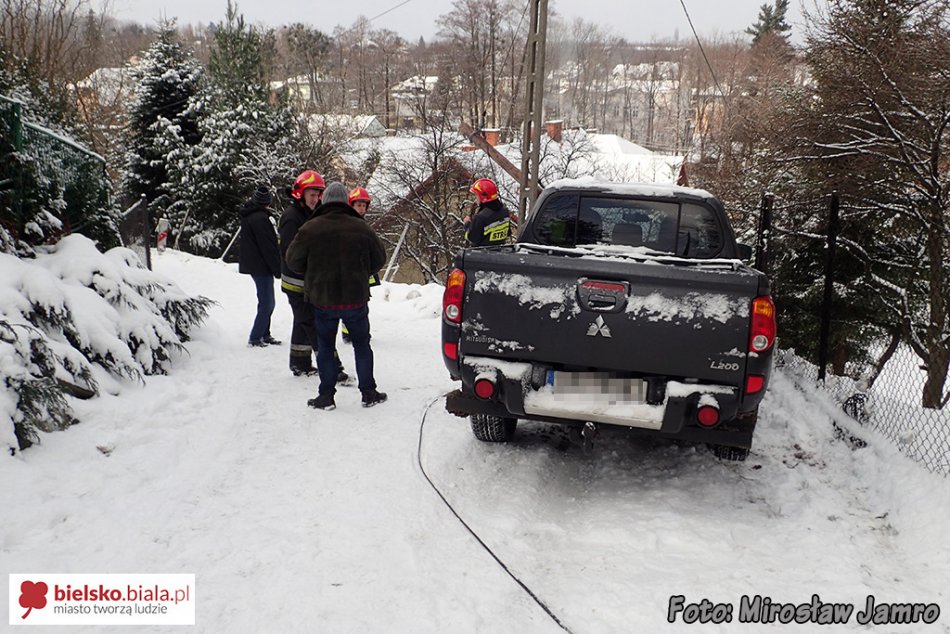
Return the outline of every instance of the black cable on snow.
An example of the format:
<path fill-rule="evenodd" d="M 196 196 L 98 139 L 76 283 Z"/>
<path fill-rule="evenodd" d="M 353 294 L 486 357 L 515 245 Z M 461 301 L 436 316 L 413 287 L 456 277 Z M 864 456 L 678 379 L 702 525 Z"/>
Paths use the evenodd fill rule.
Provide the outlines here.
<path fill-rule="evenodd" d="M 432 405 L 440 399 L 446 396 L 447 392 L 431 400 L 426 406 L 420 424 L 417 451 L 417 462 L 424 477 L 428 483 L 445 505 L 468 532 L 495 561 L 532 599 L 560 628 L 570 634 L 574 634 L 553 612 L 522 580 L 518 578 L 465 521 L 446 498 L 426 472 L 421 459 L 423 432 L 427 416 Z"/>

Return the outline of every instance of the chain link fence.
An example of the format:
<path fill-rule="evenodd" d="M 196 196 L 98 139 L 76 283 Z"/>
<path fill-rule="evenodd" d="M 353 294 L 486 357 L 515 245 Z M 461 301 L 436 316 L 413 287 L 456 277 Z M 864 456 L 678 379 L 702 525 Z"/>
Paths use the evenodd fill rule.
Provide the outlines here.
<path fill-rule="evenodd" d="M 128 209 L 121 214 L 119 224 L 119 230 L 123 245 L 136 253 L 143 265 L 150 270 L 152 269 L 151 253 L 152 237 L 152 222 L 146 197 L 143 193 L 140 199 Z"/>
<path fill-rule="evenodd" d="M 11 229 L 18 235 L 22 235 L 34 218 L 38 208 L 51 204 L 62 223 L 62 233 L 81 232 L 105 245 L 114 241 L 114 230 L 103 211 L 110 208 L 110 190 L 104 158 L 61 134 L 24 119 L 25 103 L 0 95 L 0 117 L 3 121 L 3 133 L 8 137 L 5 145 L 14 152 L 4 173 L 11 186 L 3 192 L 8 198 L 5 206 L 12 212 Z"/>
<path fill-rule="evenodd" d="M 909 349 L 901 348 L 890 360 L 881 374 L 870 388 L 861 382 L 846 376 L 827 375 L 823 381 L 818 378 L 818 367 L 789 351 L 779 350 L 775 364 L 826 393 L 840 405 L 845 413 L 862 425 L 877 431 L 893 442 L 899 450 L 935 473 L 950 478 L 950 408 L 946 407 L 940 410 L 924 408 L 919 404 L 925 376 L 917 368 L 916 356 Z"/>
<path fill-rule="evenodd" d="M 801 203 L 774 201 L 765 195 L 761 209 L 756 265 L 770 276 L 773 296 L 779 311 L 779 336 L 803 346 L 801 350 L 779 350 L 775 362 L 805 382 L 816 386 L 837 401 L 845 413 L 861 424 L 877 431 L 892 441 L 904 453 L 935 473 L 950 477 L 950 405 L 945 397 L 941 408 L 923 407 L 927 373 L 919 356 L 894 333 L 899 331 L 899 325 L 873 322 L 867 297 L 850 291 L 847 282 L 855 277 L 846 264 L 835 256 L 839 201 L 835 193 L 827 198 L 827 207 L 811 202 L 812 214 L 804 217 L 794 229 L 771 223 L 774 202 L 776 217 L 790 217 L 785 208 L 803 207 Z M 857 350 L 854 344 L 847 345 L 845 337 L 861 329 L 863 347 Z M 943 386 L 942 394 L 950 393 L 949 378 Z"/>

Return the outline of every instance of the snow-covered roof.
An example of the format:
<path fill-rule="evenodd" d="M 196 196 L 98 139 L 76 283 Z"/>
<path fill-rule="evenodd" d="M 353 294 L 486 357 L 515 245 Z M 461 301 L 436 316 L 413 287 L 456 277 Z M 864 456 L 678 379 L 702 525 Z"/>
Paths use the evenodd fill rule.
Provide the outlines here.
<path fill-rule="evenodd" d="M 364 164 L 372 152 L 378 153 L 379 163 L 365 186 L 374 199 L 374 209 L 388 209 L 410 194 L 412 185 L 420 184 L 432 176 L 431 159 L 427 160 L 431 139 L 420 134 L 409 136 L 404 135 L 388 137 L 356 139 L 342 154 L 343 159 L 350 165 L 354 167 Z M 466 140 L 456 133 L 450 133 L 442 140 L 442 146 L 448 148 L 444 154 L 459 161 L 464 153 L 460 150 Z"/>
<path fill-rule="evenodd" d="M 563 131 L 561 144 L 542 135 L 540 179 L 544 185 L 562 178 L 594 177 L 600 182 L 625 183 L 653 183 L 670 185 L 674 184 L 684 157 L 651 151 L 616 135 L 589 133 L 581 129 Z M 353 167 L 364 164 L 371 151 L 379 152 L 380 162 L 366 186 L 382 208 L 386 208 L 409 194 L 408 181 L 420 183 L 432 175 L 424 172 L 427 168 L 427 145 L 431 145 L 431 137 L 420 135 L 365 139 L 351 145 L 343 154 L 344 160 Z M 510 206 L 516 206 L 520 184 L 481 150 L 465 151 L 468 140 L 454 132 L 441 143 L 448 148 L 445 153 L 475 177 L 490 177 L 498 184 L 503 201 Z M 498 145 L 495 149 L 517 167 L 521 166 L 521 146 L 517 143 Z M 405 172 L 415 170 L 410 180 Z"/>
<path fill-rule="evenodd" d="M 350 136 L 360 136 L 377 137 L 386 135 L 386 128 L 375 115 L 324 114 L 313 114 L 308 119 L 308 127 L 312 130 L 319 130 L 330 127 L 343 131 Z"/>
<path fill-rule="evenodd" d="M 652 156 L 654 152 L 642 146 L 614 134 L 598 134 L 589 135 L 592 142 L 600 153 L 608 155 L 629 155 Z"/>
<path fill-rule="evenodd" d="M 310 77 L 305 74 L 287 78 L 283 80 L 271 81 L 269 85 L 270 90 L 279 90 L 286 86 L 305 87 L 309 87 L 310 83 Z M 318 74 L 313 77 L 318 83 L 330 81 L 334 79 L 324 77 Z"/>
<path fill-rule="evenodd" d="M 431 92 L 439 80 L 439 76 L 427 76 L 417 75 L 408 78 L 398 83 L 391 88 L 391 92 L 416 92 L 420 91 Z"/>

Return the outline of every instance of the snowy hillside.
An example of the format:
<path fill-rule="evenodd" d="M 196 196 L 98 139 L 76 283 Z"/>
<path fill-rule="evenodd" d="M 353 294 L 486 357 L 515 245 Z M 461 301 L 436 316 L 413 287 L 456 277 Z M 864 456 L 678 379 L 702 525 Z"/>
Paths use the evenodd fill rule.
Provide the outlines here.
<path fill-rule="evenodd" d="M 335 411 L 314 411 L 305 404 L 316 393 L 316 378 L 292 377 L 287 366 L 291 311 L 280 294 L 272 331 L 285 345 L 255 350 L 245 347 L 255 303 L 253 282 L 229 264 L 168 251 L 154 265 L 186 292 L 218 301 L 170 375 L 117 384 L 114 393 L 73 404 L 81 423 L 66 432 L 43 435 L 42 444 L 0 461 L 0 573 L 195 573 L 198 632 L 557 632 L 563 631 L 466 531 L 428 484 L 416 458 L 458 514 L 569 630 L 577 634 L 656 631 L 759 632 L 762 624 L 686 625 L 666 622 L 670 596 L 738 605 L 743 596 L 767 595 L 773 603 L 808 604 L 816 593 L 821 601 L 852 604 L 856 612 L 845 625 L 822 627 L 821 631 L 950 632 L 950 549 L 950 484 L 900 455 L 886 440 L 847 421 L 835 405 L 778 369 L 762 409 L 752 454 L 745 463 L 721 463 L 702 447 L 646 440 L 621 430 L 602 431 L 589 454 L 555 426 L 522 423 L 515 444 L 490 446 L 474 440 L 465 420 L 446 414 L 438 397 L 454 387 L 439 359 L 441 288 L 390 284 L 374 289 L 371 311 L 377 382 L 390 401 L 370 409 L 361 409 L 356 388 L 340 387 Z M 860 625 L 856 620 L 870 594 L 879 602 L 936 603 L 942 612 L 933 625 Z M 835 436 L 832 419 L 869 443 L 857 451 Z M 778 629 L 816 632 L 815 623 L 791 624 Z M 339 344 L 345 367 L 353 372 L 352 350 Z"/>

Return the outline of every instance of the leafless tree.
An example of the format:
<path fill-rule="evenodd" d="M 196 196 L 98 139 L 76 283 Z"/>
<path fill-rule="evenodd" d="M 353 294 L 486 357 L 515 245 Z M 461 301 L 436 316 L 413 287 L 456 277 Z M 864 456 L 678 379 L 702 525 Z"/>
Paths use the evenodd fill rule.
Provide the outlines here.
<path fill-rule="evenodd" d="M 383 155 L 371 182 L 374 190 L 385 202 L 381 214 L 368 219 L 391 250 L 397 244 L 405 228 L 406 234 L 400 250 L 401 279 L 416 282 L 443 282 L 455 256 L 463 241 L 462 219 L 469 197 L 467 189 L 471 182 L 471 174 L 457 159 L 463 139 L 444 117 L 429 120 L 424 132 L 414 136 L 412 140 Z"/>
<path fill-rule="evenodd" d="M 5 49 L 23 64 L 28 75 L 46 88 L 50 97 L 64 111 L 71 110 L 72 95 L 69 86 L 89 74 L 97 66 L 96 49 L 103 46 L 103 27 L 105 8 L 97 14 L 90 0 L 0 0 L 0 12 L 2 19 L 0 34 Z"/>

